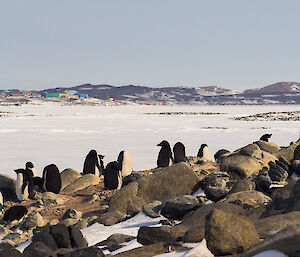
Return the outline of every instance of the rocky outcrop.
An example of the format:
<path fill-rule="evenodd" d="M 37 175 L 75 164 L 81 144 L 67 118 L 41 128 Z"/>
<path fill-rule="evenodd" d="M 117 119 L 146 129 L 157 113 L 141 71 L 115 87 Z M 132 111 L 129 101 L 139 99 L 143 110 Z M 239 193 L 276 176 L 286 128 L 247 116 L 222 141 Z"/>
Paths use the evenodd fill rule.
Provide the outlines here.
<path fill-rule="evenodd" d="M 257 144 L 260 149 L 266 152 L 268 152 L 272 154 L 274 154 L 278 152 L 281 148 L 276 144 L 272 142 L 268 142 L 261 140 L 254 142 L 254 144 Z"/>
<path fill-rule="evenodd" d="M 61 172 L 60 177 L 61 175 L 61 181 L 62 185 L 61 188 L 63 189 L 67 186 L 74 182 L 76 180 L 83 176 L 81 176 L 81 174 L 73 169 L 69 168 L 70 169 L 65 169 L 65 170 Z"/>
<path fill-rule="evenodd" d="M 158 227 L 141 227 L 138 232 L 137 239 L 138 242 L 143 245 L 148 245 L 160 242 L 164 242 L 172 244 L 173 243 L 177 240 L 176 239 L 172 234 L 165 231 Z"/>
<path fill-rule="evenodd" d="M 292 256 L 292 254 L 299 250 L 300 242 L 300 227 L 298 226 L 290 226 L 286 228 L 271 236 L 267 238 L 263 241 L 257 244 L 249 249 L 240 256 L 243 257 L 251 257 L 265 251 L 272 250 L 277 250 L 287 255 L 288 256 Z"/>
<path fill-rule="evenodd" d="M 187 163 L 179 163 L 159 170 L 152 174 L 129 184 L 123 188 L 112 197 L 108 213 L 103 214 L 100 219 L 101 222 L 106 225 L 111 225 L 121 220 L 126 216 L 135 214 L 142 210 L 142 206 L 152 201 L 157 200 L 164 201 L 168 199 L 174 198 L 177 196 L 191 193 L 195 185 L 199 179 Z"/>
<path fill-rule="evenodd" d="M 259 242 L 259 236 L 252 222 L 246 218 L 235 214 L 214 209 L 206 218 L 205 238 L 207 242 L 207 246 L 214 255 L 226 255 L 239 254 L 243 252 L 252 246 Z"/>
<path fill-rule="evenodd" d="M 100 182 L 100 178 L 92 174 L 87 174 L 74 181 L 59 192 L 62 194 L 69 194 L 83 189 L 89 186 L 98 184 Z"/>

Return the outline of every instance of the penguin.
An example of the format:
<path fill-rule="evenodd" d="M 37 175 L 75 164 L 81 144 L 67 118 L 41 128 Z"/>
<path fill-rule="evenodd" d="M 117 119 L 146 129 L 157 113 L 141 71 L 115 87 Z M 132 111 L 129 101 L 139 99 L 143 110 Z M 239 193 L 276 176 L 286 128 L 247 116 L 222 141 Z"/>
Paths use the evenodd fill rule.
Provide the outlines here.
<path fill-rule="evenodd" d="M 98 157 L 100 161 L 100 166 L 102 171 L 104 171 L 105 167 L 105 165 L 104 160 L 103 160 L 105 156 L 103 155 L 98 155 Z"/>
<path fill-rule="evenodd" d="M 47 166 L 46 166 L 43 171 L 43 188 L 45 191 L 52 192 L 56 194 L 57 194 L 60 192 L 61 188 L 61 178 L 59 170 L 55 164 L 51 164 Z"/>
<path fill-rule="evenodd" d="M 121 168 L 120 163 L 116 161 L 112 162 L 111 162 L 107 165 L 105 170 L 104 171 L 104 184 L 105 190 L 109 190 L 120 189 L 122 185 L 122 181 Z"/>
<path fill-rule="evenodd" d="M 100 163 L 100 159 L 96 151 L 97 150 L 91 150 L 86 157 L 84 163 L 83 172 L 84 176 L 86 174 L 93 174 L 97 176 L 99 176 L 103 174 L 103 170 L 101 168 Z"/>
<path fill-rule="evenodd" d="M 217 163 L 223 158 L 224 158 L 224 154 L 231 152 L 225 149 L 221 149 L 219 150 L 214 154 L 214 158 Z"/>
<path fill-rule="evenodd" d="M 11 222 L 15 220 L 19 220 L 23 218 L 27 213 L 28 211 L 26 207 L 21 205 L 19 206 L 13 206 L 8 209 L 4 214 L 3 220 L 9 222 Z"/>
<path fill-rule="evenodd" d="M 34 187 L 32 176 L 33 178 L 33 174 L 31 170 L 27 169 L 17 169 L 15 171 L 17 175 L 17 179 L 15 185 L 17 198 L 19 201 L 23 201 L 33 197 L 33 185 Z"/>
<path fill-rule="evenodd" d="M 132 158 L 131 154 L 127 151 L 121 151 L 118 156 L 118 158 L 117 160 L 121 168 L 121 173 L 122 177 L 123 177 L 127 176 L 131 174 L 133 169 L 132 164 Z"/>
<path fill-rule="evenodd" d="M 265 135 L 261 136 L 260 140 L 267 142 L 270 142 L 270 137 L 271 139 L 272 134 L 263 134 Z"/>
<path fill-rule="evenodd" d="M 202 144 L 198 152 L 197 157 L 201 157 L 203 160 L 212 161 L 211 154 L 211 153 L 207 145 L 208 144 Z"/>
<path fill-rule="evenodd" d="M 157 166 L 160 167 L 165 167 L 170 166 L 173 164 L 173 160 L 171 148 L 169 143 L 165 140 L 164 140 L 157 145 L 157 146 L 161 146 L 161 150 L 160 150 L 157 161 Z"/>
<path fill-rule="evenodd" d="M 185 147 L 181 142 L 177 142 L 174 146 L 173 148 L 174 158 L 174 163 L 184 162 L 186 159 Z"/>
<path fill-rule="evenodd" d="M 38 175 L 36 170 L 33 164 L 31 163 L 33 162 L 27 162 L 25 166 L 25 169 L 30 169 L 32 171 L 33 175 L 33 177 L 37 177 Z"/>

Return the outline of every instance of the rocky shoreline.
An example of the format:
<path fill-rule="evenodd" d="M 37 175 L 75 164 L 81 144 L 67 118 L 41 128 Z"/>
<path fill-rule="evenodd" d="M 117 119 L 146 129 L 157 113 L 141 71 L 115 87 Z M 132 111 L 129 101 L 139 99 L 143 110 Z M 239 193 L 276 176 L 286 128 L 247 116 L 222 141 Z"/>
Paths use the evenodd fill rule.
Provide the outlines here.
<path fill-rule="evenodd" d="M 167 167 L 133 173 L 123 179 L 123 187 L 119 190 L 104 190 L 103 178 L 88 174 L 83 176 L 72 168 L 61 171 L 62 189 L 59 194 L 48 192 L 36 192 L 33 200 L 28 200 L 18 203 L 12 196 L 15 180 L 7 176 L 0 175 L 0 188 L 4 196 L 3 213 L 13 206 L 27 206 L 28 212 L 20 221 L 6 222 L 1 218 L 0 234 L 3 239 L 0 245 L 0 256 L 54 256 L 67 257 L 92 256 L 108 256 L 116 250 L 122 248 L 125 242 L 135 240 L 143 246 L 116 254 L 116 256 L 153 256 L 164 253 L 185 251 L 186 256 L 236 256 L 249 257 L 268 250 L 277 250 L 289 256 L 300 257 L 300 141 L 292 142 L 288 147 L 280 147 L 274 143 L 259 140 L 235 151 L 223 155 L 215 162 L 203 160 L 199 157 L 190 157 L 184 162 Z M 141 226 L 136 236 L 115 234 L 106 239 L 89 246 L 80 230 L 96 223 L 110 226 L 134 216 L 141 212 L 152 218 L 159 218 L 161 226 Z M 204 247 L 190 249 L 186 247 L 187 243 L 198 243 L 207 244 L 208 252 L 203 252 Z M 28 239 L 27 246 L 22 253 L 15 249 L 24 244 Z"/>

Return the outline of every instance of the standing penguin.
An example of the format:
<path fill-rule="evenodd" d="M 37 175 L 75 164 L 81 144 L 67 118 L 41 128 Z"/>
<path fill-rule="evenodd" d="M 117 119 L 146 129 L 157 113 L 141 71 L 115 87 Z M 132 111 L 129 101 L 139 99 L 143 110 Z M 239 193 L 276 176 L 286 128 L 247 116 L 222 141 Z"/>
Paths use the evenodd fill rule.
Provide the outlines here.
<path fill-rule="evenodd" d="M 96 151 L 97 150 L 91 150 L 86 157 L 84 163 L 83 172 L 84 176 L 86 174 L 93 174 L 97 176 L 98 176 L 102 175 L 103 171 L 100 165 L 100 159 Z"/>
<path fill-rule="evenodd" d="M 61 179 L 59 170 L 55 164 L 51 164 L 47 166 L 46 166 L 43 171 L 43 180 L 44 184 L 43 185 L 43 189 L 46 191 L 52 192 L 56 194 L 57 194 L 60 192 L 61 188 Z"/>
<path fill-rule="evenodd" d="M 185 147 L 181 142 L 177 142 L 174 146 L 173 148 L 174 158 L 174 163 L 184 162 L 186 159 Z"/>
<path fill-rule="evenodd" d="M 261 136 L 260 140 L 267 142 L 270 142 L 270 137 L 271 139 L 272 134 L 263 134 L 265 135 Z"/>
<path fill-rule="evenodd" d="M 111 162 L 107 165 L 105 170 L 104 171 L 104 186 L 106 190 L 109 190 L 120 189 L 122 185 L 122 180 L 120 163 L 116 161 L 112 162 Z"/>
<path fill-rule="evenodd" d="M 98 157 L 100 161 L 100 166 L 102 171 L 104 171 L 105 167 L 105 165 L 104 160 L 103 160 L 105 156 L 103 155 L 98 155 Z"/>
<path fill-rule="evenodd" d="M 24 168 L 31 170 L 33 174 L 33 177 L 37 177 L 38 175 L 36 170 L 33 164 L 31 163 L 33 162 L 27 162 L 25 166 L 27 166 Z"/>
<path fill-rule="evenodd" d="M 161 149 L 158 156 L 157 162 L 157 166 L 160 167 L 164 167 L 171 166 L 173 164 L 173 160 L 171 148 L 169 143 L 165 140 L 162 141 L 162 142 L 157 145 L 157 146 L 161 146 Z"/>
<path fill-rule="evenodd" d="M 131 154 L 127 151 L 121 151 L 119 154 L 118 158 L 117 160 L 120 165 L 121 169 L 121 173 L 122 177 L 123 177 L 127 176 L 131 174 L 133 169 L 132 166 L 132 158 Z"/>
<path fill-rule="evenodd" d="M 197 157 L 201 157 L 204 160 L 210 161 L 212 160 L 211 153 L 207 145 L 208 144 L 202 144 L 198 152 Z"/>
<path fill-rule="evenodd" d="M 16 188 L 16 192 L 17 198 L 19 201 L 23 201 L 29 199 L 27 198 L 32 198 L 33 194 L 33 181 L 32 179 L 33 175 L 31 170 L 26 169 L 19 169 L 15 170 L 16 174 L 17 174 L 17 178 L 15 186 Z"/>

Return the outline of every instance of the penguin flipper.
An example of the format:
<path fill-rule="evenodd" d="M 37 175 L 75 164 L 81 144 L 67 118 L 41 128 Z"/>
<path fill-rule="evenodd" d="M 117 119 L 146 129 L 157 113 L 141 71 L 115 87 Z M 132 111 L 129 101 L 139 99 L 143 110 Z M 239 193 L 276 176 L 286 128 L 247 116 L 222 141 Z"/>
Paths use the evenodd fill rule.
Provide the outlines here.
<path fill-rule="evenodd" d="M 24 194 L 25 189 L 28 184 L 28 182 L 27 180 L 24 184 L 23 182 L 22 189 L 22 194 Z"/>

